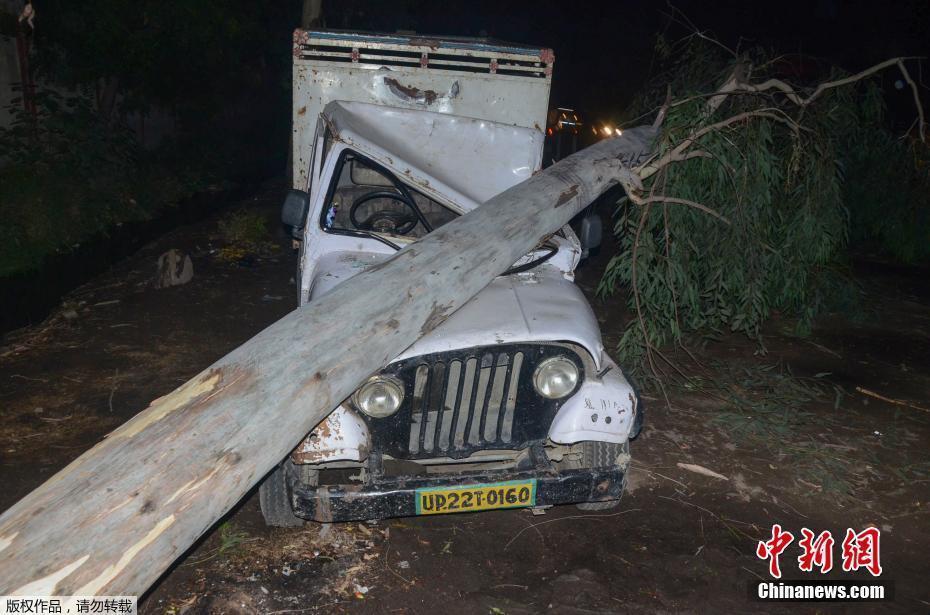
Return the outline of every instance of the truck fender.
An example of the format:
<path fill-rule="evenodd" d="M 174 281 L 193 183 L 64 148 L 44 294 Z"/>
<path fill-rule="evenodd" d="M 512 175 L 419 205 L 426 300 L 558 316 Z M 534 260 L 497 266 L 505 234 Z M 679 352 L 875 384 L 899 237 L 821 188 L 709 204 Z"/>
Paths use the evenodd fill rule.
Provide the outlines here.
<path fill-rule="evenodd" d="M 367 425 L 357 412 L 343 403 L 338 407 L 307 436 L 291 454 L 292 461 L 297 464 L 316 464 L 337 461 L 362 461 L 367 458 L 371 447 L 370 435 Z"/>
<path fill-rule="evenodd" d="M 601 371 L 592 378 L 587 378 L 576 393 L 562 405 L 551 424 L 548 435 L 551 440 L 560 444 L 572 444 L 583 441 L 600 441 L 621 444 L 637 434 L 631 433 L 635 425 L 642 423 L 635 418 L 641 410 L 637 394 L 616 364 L 606 353 L 601 353 Z"/>

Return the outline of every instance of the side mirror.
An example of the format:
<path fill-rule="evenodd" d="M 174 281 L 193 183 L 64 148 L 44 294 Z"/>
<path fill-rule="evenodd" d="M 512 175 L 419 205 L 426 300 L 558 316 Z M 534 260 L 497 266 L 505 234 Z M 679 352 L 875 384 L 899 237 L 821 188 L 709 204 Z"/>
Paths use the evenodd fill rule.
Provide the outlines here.
<path fill-rule="evenodd" d="M 288 191 L 283 204 L 281 214 L 281 219 L 284 224 L 291 227 L 295 230 L 300 230 L 305 226 L 310 204 L 310 197 L 307 192 L 294 189 Z"/>
<path fill-rule="evenodd" d="M 579 229 L 578 236 L 583 252 L 583 257 L 589 256 L 592 250 L 596 250 L 601 245 L 603 231 L 601 218 L 597 215 L 592 213 L 582 218 Z"/>

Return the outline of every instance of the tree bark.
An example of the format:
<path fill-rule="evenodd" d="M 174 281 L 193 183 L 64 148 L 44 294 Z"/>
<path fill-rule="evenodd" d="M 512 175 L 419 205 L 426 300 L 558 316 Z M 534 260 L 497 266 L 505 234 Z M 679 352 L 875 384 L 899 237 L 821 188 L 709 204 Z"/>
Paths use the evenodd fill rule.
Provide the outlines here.
<path fill-rule="evenodd" d="M 33 125 L 33 131 L 37 130 L 38 117 L 37 106 L 35 100 L 35 84 L 33 80 L 29 59 L 32 29 L 27 30 L 26 25 L 22 22 L 18 22 L 16 28 L 16 36 L 17 56 L 19 65 L 22 91 L 22 102 L 24 110 L 30 115 Z"/>
<path fill-rule="evenodd" d="M 322 7 L 322 0 L 303 0 L 302 7 L 301 29 L 307 30 L 320 27 L 323 18 Z"/>
<path fill-rule="evenodd" d="M 159 399 L 0 516 L 0 595 L 138 595 L 297 445 L 300 440 L 368 377 L 437 326 L 507 268 L 619 180 L 629 181 L 629 166 L 637 164 L 650 149 L 655 130 L 638 127 L 580 152 L 493 198 L 474 211 L 455 220 L 276 322 L 179 388 Z"/>
<path fill-rule="evenodd" d="M 110 76 L 99 78 L 96 85 L 97 99 L 97 110 L 99 114 L 105 121 L 109 122 L 112 118 L 113 113 L 116 106 L 118 91 L 119 93 L 119 78 Z"/>

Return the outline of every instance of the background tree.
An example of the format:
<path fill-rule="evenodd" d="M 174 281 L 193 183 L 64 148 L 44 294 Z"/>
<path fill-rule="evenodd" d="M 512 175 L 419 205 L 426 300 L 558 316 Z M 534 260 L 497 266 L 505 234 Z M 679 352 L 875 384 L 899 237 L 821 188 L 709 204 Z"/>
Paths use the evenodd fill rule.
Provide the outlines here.
<path fill-rule="evenodd" d="M 619 342 L 622 359 L 647 368 L 648 375 L 669 376 L 676 370 L 660 349 L 665 343 L 681 343 L 685 334 L 732 330 L 761 340 L 762 325 L 775 310 L 795 318 L 799 332 L 807 331 L 814 317 L 842 291 L 848 237 L 865 231 L 854 224 L 884 224 L 889 230 L 883 237 L 893 252 L 902 242 L 915 247 L 930 243 L 927 179 L 916 166 L 912 151 L 926 159 L 926 127 L 916 88 L 903 58 L 894 58 L 852 76 L 825 66 L 826 79 L 819 84 L 793 85 L 787 77 L 795 59 L 760 50 L 736 53 L 701 34 L 671 46 L 660 37 L 657 48 L 666 66 L 639 99 L 638 109 L 655 116 L 662 133 L 655 157 L 637 169 L 617 210 L 615 229 L 619 244 L 599 287 L 601 294 L 623 287 L 629 291 L 629 307 L 636 316 Z M 883 122 L 882 95 L 875 81 L 884 69 L 894 69 L 913 91 L 918 113 L 909 134 L 901 140 L 893 138 Z"/>
<path fill-rule="evenodd" d="M 63 0 L 42 0 L 36 4 L 35 30 L 31 33 L 33 69 L 38 86 L 25 108 L 21 97 L 10 106 L 13 123 L 0 129 L 0 183 L 3 187 L 0 202 L 0 275 L 21 273 L 41 266 L 45 257 L 105 233 L 121 222 L 150 218 L 202 190 L 265 178 L 279 171 L 284 162 L 290 130 L 290 90 L 291 32 L 301 15 L 300 2 L 264 4 L 244 0 L 164 1 L 89 0 L 80 4 Z M 147 115 L 158 113 L 164 138 L 143 143 Z"/>

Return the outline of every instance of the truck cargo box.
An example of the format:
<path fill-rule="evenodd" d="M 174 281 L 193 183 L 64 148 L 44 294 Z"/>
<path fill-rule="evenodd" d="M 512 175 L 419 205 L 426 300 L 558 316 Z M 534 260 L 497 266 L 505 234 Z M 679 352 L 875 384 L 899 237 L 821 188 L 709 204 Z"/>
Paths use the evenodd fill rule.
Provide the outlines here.
<path fill-rule="evenodd" d="M 331 101 L 351 101 L 452 114 L 544 131 L 554 58 L 551 49 L 527 47 L 483 39 L 445 37 L 441 38 L 331 31 L 296 30 L 294 34 L 293 95 L 293 188 L 306 190 L 317 120 L 324 106 Z"/>

